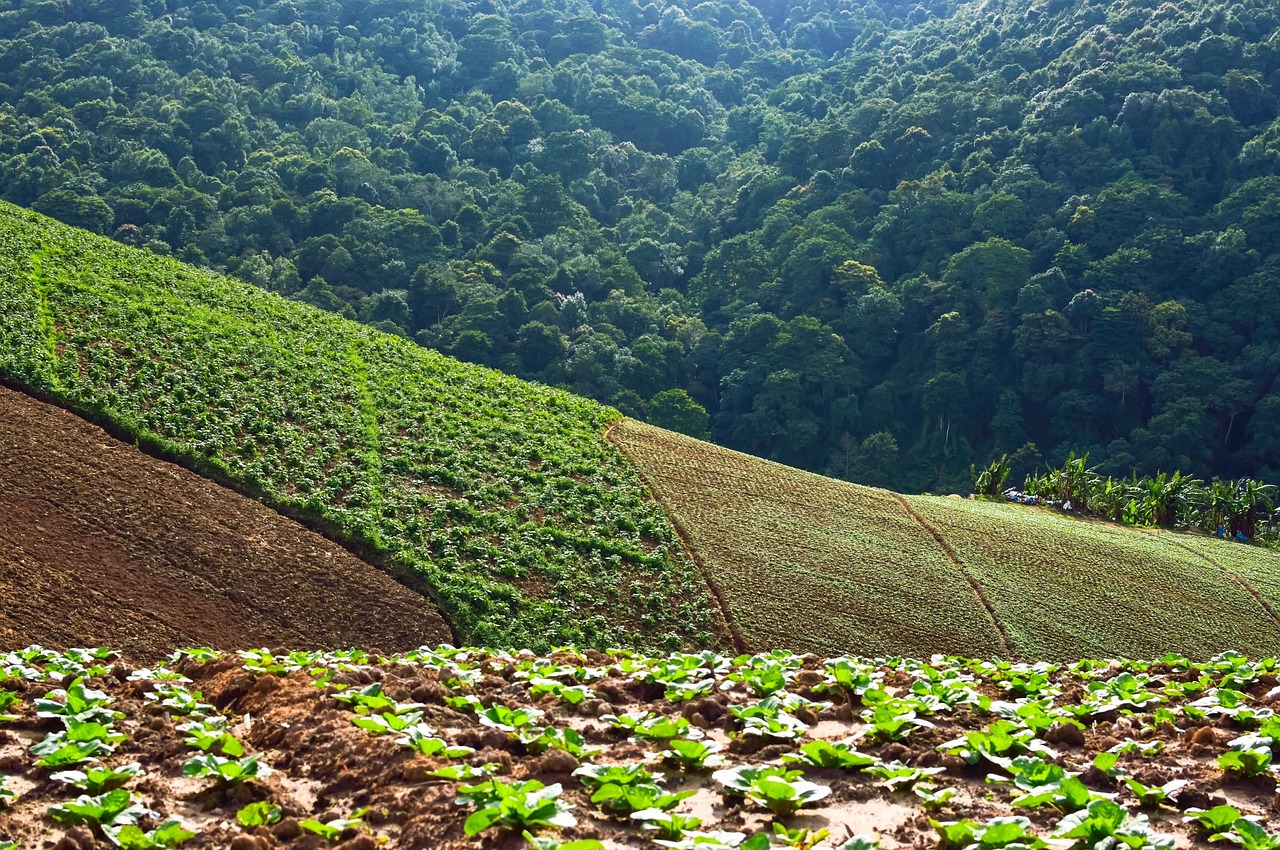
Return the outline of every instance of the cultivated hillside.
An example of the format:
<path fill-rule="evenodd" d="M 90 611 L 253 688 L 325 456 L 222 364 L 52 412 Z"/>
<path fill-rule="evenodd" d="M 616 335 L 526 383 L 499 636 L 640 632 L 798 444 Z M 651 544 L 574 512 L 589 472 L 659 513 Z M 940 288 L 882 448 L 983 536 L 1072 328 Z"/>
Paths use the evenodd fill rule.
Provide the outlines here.
<path fill-rule="evenodd" d="M 820 477 L 629 420 L 610 431 L 667 508 L 721 594 L 732 621 L 752 649 L 783 645 L 822 653 L 842 646 L 883 653 L 973 652 L 1033 659 L 1115 655 L 1154 657 L 1173 650 L 1196 655 L 1232 647 L 1272 653 L 1280 646 L 1280 624 L 1274 611 L 1280 559 L 1271 551 L 1184 534 L 1152 533 L 1064 517 L 1045 510 L 949 497 L 907 496 Z"/>
<path fill-rule="evenodd" d="M 1180 535 L 1160 535 L 1071 520 L 1042 511 L 956 499 L 902 496 L 803 473 L 629 420 L 591 402 L 446 358 L 400 339 L 6 206 L 0 215 L 0 373 L 104 421 L 153 449 L 315 522 L 424 584 L 462 642 L 502 645 L 706 645 L 895 654 L 970 653 L 1034 659 L 1180 652 L 1203 658 L 1230 647 L 1264 655 L 1280 643 L 1274 609 L 1280 560 L 1271 551 Z"/>
<path fill-rule="evenodd" d="M 33 642 L 62 647 L 109 643 L 140 659 L 155 660 L 180 645 L 230 647 L 263 646 L 334 648 L 368 644 L 395 651 L 451 640 L 450 629 L 428 601 L 339 546 L 258 503 L 181 468 L 146 455 L 68 412 L 0 387 L 0 571 L 6 591 L 0 595 L 0 646 L 12 647 Z"/>

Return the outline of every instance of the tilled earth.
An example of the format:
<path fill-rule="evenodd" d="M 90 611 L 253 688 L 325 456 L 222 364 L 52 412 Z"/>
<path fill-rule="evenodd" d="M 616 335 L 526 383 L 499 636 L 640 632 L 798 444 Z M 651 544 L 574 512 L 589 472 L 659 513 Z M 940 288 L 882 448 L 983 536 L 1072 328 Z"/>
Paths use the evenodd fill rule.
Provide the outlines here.
<path fill-rule="evenodd" d="M 0 647 L 36 641 L 55 647 L 101 642 L 142 657 L 155 657 L 181 645 L 334 647 L 372 641 L 390 651 L 451 639 L 449 627 L 429 601 L 341 547 L 263 505 L 171 464 L 151 457 L 64 410 L 0 386 L 0 588 Z"/>
<path fill-rule="evenodd" d="M 1251 778 L 1221 769 L 1217 760 L 1251 730 L 1266 748 L 1270 704 L 1276 697 L 1275 661 L 1225 656 L 1206 666 L 1171 658 L 1155 664 L 1097 662 L 1058 667 L 937 659 L 927 665 L 899 660 L 826 659 L 777 653 L 733 660 L 709 654 L 646 658 L 617 653 L 563 651 L 549 657 L 441 648 L 389 658 L 329 653 L 178 654 L 165 667 L 139 668 L 119 656 L 64 655 L 35 648 L 0 656 L 0 689 L 17 695 L 0 704 L 0 775 L 17 798 L 0 803 L 0 846 L 81 850 L 111 846 L 106 831 L 91 824 L 67 827 L 49 817 L 49 809 L 82 794 L 36 765 L 31 747 L 73 725 L 65 716 L 85 707 L 51 690 L 87 692 L 92 711 L 122 713 L 105 725 L 127 737 L 100 761 L 113 767 L 137 761 L 143 772 L 123 786 L 157 816 L 139 821 L 144 830 L 175 817 L 196 834 L 184 848 L 400 848 L 526 847 L 521 828 L 490 827 L 472 838 L 463 832 L 472 807 L 458 804 L 458 783 L 432 774 L 451 765 L 494 765 L 498 782 L 533 779 L 559 785 L 577 825 L 533 830 L 558 840 L 600 839 L 605 847 L 653 847 L 653 833 L 592 803 L 580 766 L 642 764 L 664 774 L 667 791 L 694 791 L 675 810 L 702 818 L 701 831 L 727 830 L 749 836 L 770 828 L 775 816 L 755 802 L 726 796 L 712 769 L 682 771 L 660 761 L 669 744 L 653 718 L 674 718 L 680 737 L 721 745 L 722 768 L 774 764 L 815 740 L 841 742 L 900 773 L 916 767 L 939 772 L 914 779 L 917 788 L 956 792 L 939 810 L 928 811 L 908 780 L 886 789 L 884 779 L 860 770 L 788 764 L 831 794 L 777 821 L 791 829 L 831 830 L 822 847 L 837 848 L 856 833 L 878 837 L 881 847 L 951 847 L 931 823 L 1026 816 L 1025 830 L 1058 846 L 1093 846 L 1058 837 L 1065 814 L 1050 805 L 1015 809 L 1010 803 L 1024 793 L 1008 783 L 1010 758 L 1027 751 L 1078 776 L 1093 796 L 1109 795 L 1133 817 L 1148 817 L 1152 844 L 1198 846 L 1208 833 L 1185 820 L 1187 810 L 1229 805 L 1266 828 L 1278 820 L 1276 782 L 1268 769 Z M 200 753 L 178 727 L 198 719 L 223 729 L 271 772 L 236 784 L 184 775 L 184 765 Z M 355 725 L 353 718 L 396 716 L 466 752 L 428 757 L 399 742 L 397 733 L 377 735 Z M 576 731 L 593 754 L 575 754 L 534 741 L 547 728 Z M 1168 802 L 1142 807 L 1125 778 L 1151 786 L 1186 780 Z M 278 823 L 241 827 L 236 814 L 258 800 L 279 805 Z M 1003 718 L 1020 744 L 951 744 L 971 733 L 990 732 Z M 308 820 L 326 823 L 361 811 L 363 820 L 328 839 L 303 827 Z M 774 721 L 771 735 L 738 716 L 753 704 Z M 1098 768 L 1093 759 L 1111 749 L 1121 754 L 1109 771 Z M 622 729 L 627 712 L 651 712 L 631 718 L 646 733 Z"/>

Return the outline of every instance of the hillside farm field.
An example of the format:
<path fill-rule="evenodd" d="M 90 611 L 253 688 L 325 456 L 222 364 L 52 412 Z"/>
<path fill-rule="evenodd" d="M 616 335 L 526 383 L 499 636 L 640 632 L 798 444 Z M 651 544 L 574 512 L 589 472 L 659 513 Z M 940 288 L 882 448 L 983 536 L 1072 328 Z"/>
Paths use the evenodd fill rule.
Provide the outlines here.
<path fill-rule="evenodd" d="M 870 652 L 921 654 L 973 651 L 1008 654 L 999 632 L 962 574 L 889 492 L 855 486 L 782 466 L 626 419 L 610 430 L 610 438 L 631 458 L 668 511 L 720 593 L 748 649 L 784 646 L 813 651 L 855 647 Z"/>
<path fill-rule="evenodd" d="M 0 645 L 36 641 L 52 647 L 104 642 L 132 653 L 157 655 L 179 645 L 285 645 L 309 648 L 342 646 L 374 640 L 389 651 L 452 639 L 449 628 L 427 600 L 339 546 L 262 505 L 177 467 L 146 455 L 66 411 L 0 387 L 0 603 Z"/>
<path fill-rule="evenodd" d="M 1171 654 L 1154 663 L 1093 661 L 1024 665 L 939 657 L 930 662 L 772 653 L 733 659 L 713 654 L 655 656 L 561 650 L 550 656 L 440 647 L 385 657 L 359 652 L 189 651 L 143 666 L 104 650 L 53 651 L 32 647 L 0 655 L 0 847 L 19 850 L 41 847 L 323 848 L 574 848 L 779 848 L 1032 847 L 1087 847 L 1110 839 L 1136 849 L 1190 845 L 1214 835 L 1266 846 L 1277 815 L 1274 773 L 1267 767 L 1280 749 L 1280 724 L 1265 706 L 1275 700 L 1277 660 L 1225 655 L 1201 665 Z"/>
<path fill-rule="evenodd" d="M 0 209 L 0 375 L 42 393 L 206 474 L 211 474 L 294 514 L 322 522 L 336 537 L 375 553 L 388 565 L 430 585 L 433 599 L 462 640 L 505 645 L 637 645 L 683 647 L 722 643 L 710 600 L 670 525 L 619 452 L 602 438 L 617 413 L 594 403 L 447 358 L 403 340 L 231 280 L 99 238 L 4 204 Z"/>
<path fill-rule="evenodd" d="M 909 497 L 814 476 L 627 420 L 609 432 L 664 503 L 707 575 L 719 588 L 729 616 L 749 649 L 790 646 L 812 649 L 871 646 L 873 651 L 914 653 L 953 652 L 964 646 L 982 646 L 987 653 L 1027 659 L 1112 655 L 1143 658 L 1173 650 L 1202 658 L 1227 649 L 1274 653 L 1280 646 L 1280 624 L 1249 590 L 1276 599 L 1280 560 L 1272 551 L 1186 535 L 1158 535 L 1065 517 L 1043 510 L 957 498 Z"/>
<path fill-rule="evenodd" d="M 1057 659 L 1104 653 L 1141 657 L 1171 651 L 1203 655 L 1227 649 L 1255 652 L 1275 651 L 1280 640 L 1280 625 L 1228 571 L 1168 542 L 1168 537 L 1001 503 L 912 496 L 908 501 L 947 538 L 961 561 L 986 590 L 999 619 L 1005 623 L 1019 657 Z M 1276 569 L 1276 556 L 1272 552 L 1231 543 L 1205 540 L 1217 552 Z"/>

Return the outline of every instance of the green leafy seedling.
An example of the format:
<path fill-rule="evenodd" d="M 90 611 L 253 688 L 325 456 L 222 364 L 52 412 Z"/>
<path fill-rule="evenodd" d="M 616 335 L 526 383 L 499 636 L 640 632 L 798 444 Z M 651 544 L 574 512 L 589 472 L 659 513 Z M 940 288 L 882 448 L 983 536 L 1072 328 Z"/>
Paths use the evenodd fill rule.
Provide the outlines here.
<path fill-rule="evenodd" d="M 526 830 L 522 834 L 531 850 L 604 850 L 603 843 L 595 839 L 583 839 L 567 842 L 560 842 L 554 838 L 536 836 Z"/>
<path fill-rule="evenodd" d="M 98 794 L 119 788 L 142 773 L 140 763 L 130 763 L 118 767 L 88 766 L 81 770 L 62 771 L 51 775 L 51 780 L 71 785 L 91 795 Z"/>
<path fill-rule="evenodd" d="M 699 740 L 691 740 L 683 738 L 671 738 L 668 744 L 669 749 L 662 751 L 660 755 L 664 761 L 682 770 L 699 771 L 719 766 L 723 762 L 723 758 L 716 754 L 723 748 L 718 742 Z"/>
<path fill-rule="evenodd" d="M 158 817 L 158 814 L 133 801 L 132 794 L 126 789 L 118 789 L 96 796 L 83 795 L 71 802 L 52 806 L 49 810 L 49 817 L 67 826 L 84 825 L 103 827 L 135 824 L 144 817 Z"/>
<path fill-rule="evenodd" d="M 634 812 L 629 816 L 640 823 L 643 830 L 656 833 L 657 838 L 669 840 L 678 840 L 688 832 L 696 829 L 703 823 L 700 818 L 690 815 L 685 815 L 654 808 Z"/>
<path fill-rule="evenodd" d="M 368 811 L 368 807 L 354 810 L 347 818 L 337 818 L 323 823 L 315 819 L 306 819 L 298 824 L 301 828 L 321 836 L 331 843 L 339 841 L 348 830 L 357 830 L 363 826 L 363 817 Z"/>
<path fill-rule="evenodd" d="M 784 754 L 781 759 L 787 763 L 793 763 L 828 769 L 857 769 L 866 767 L 877 763 L 878 758 L 857 751 L 847 742 L 831 742 L 823 740 L 814 740 L 801 745 L 796 752 Z"/>
<path fill-rule="evenodd" d="M 265 765 L 260 763 L 261 753 L 237 759 L 223 757 L 209 753 L 191 759 L 183 766 L 183 775 L 195 778 L 214 778 L 222 785 L 233 785 L 240 784 L 248 780 L 268 776 L 271 770 Z"/>
<path fill-rule="evenodd" d="M 1183 821 L 1187 823 L 1195 823 L 1209 835 L 1214 835 L 1228 831 L 1242 815 L 1234 806 L 1223 804 L 1207 810 L 1196 808 L 1187 809 Z"/>
<path fill-rule="evenodd" d="M 464 823 L 464 833 L 469 836 L 474 836 L 490 828 L 571 827 L 576 825 L 576 819 L 571 813 L 571 806 L 560 799 L 562 791 L 560 784 L 545 786 L 535 780 L 522 783 L 507 784 L 492 780 L 497 796 L 471 814 Z"/>
<path fill-rule="evenodd" d="M 282 819 L 282 807 L 278 804 L 265 800 L 248 804 L 237 812 L 236 819 L 243 826 L 247 828 L 275 825 Z"/>
<path fill-rule="evenodd" d="M 436 737 L 433 729 L 425 724 L 418 724 L 408 729 L 403 737 L 397 738 L 397 743 L 410 748 L 425 755 L 448 758 L 462 758 L 475 752 L 473 748 L 462 746 L 451 745 L 443 739 Z"/>
<path fill-rule="evenodd" d="M 1211 837 L 1209 841 L 1218 841 L 1225 840 L 1237 844 L 1244 850 L 1280 850 L 1280 833 L 1271 833 L 1258 823 L 1248 818 L 1238 818 L 1232 825 L 1230 831 L 1222 832 Z"/>
<path fill-rule="evenodd" d="M 181 821 L 171 818 L 148 832 L 135 824 L 128 824 L 118 829 L 104 828 L 104 834 L 123 850 L 169 850 L 196 836 L 196 833 L 185 827 Z"/>
<path fill-rule="evenodd" d="M 1181 790 L 1188 784 L 1188 780 L 1182 779 L 1172 780 L 1161 786 L 1148 786 L 1133 778 L 1126 778 L 1124 782 L 1137 799 L 1141 807 L 1148 808 L 1155 808 L 1167 800 L 1174 800 Z"/>
<path fill-rule="evenodd" d="M 636 783 L 622 785 L 607 783 L 596 790 L 591 797 L 591 802 L 601 806 L 606 811 L 619 816 L 627 817 L 635 812 L 650 809 L 666 811 L 675 808 L 680 802 L 695 794 L 693 790 L 671 793 L 653 783 Z"/>

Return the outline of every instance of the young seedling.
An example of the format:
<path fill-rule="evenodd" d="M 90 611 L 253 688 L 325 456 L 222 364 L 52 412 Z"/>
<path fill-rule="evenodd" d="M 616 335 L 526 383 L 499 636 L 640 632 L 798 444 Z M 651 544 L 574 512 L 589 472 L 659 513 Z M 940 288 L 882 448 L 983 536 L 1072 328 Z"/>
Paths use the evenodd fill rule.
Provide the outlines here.
<path fill-rule="evenodd" d="M 195 837 L 196 833 L 186 828 L 182 822 L 176 819 L 169 819 L 148 832 L 135 824 L 129 824 L 119 828 L 103 827 L 103 833 L 122 850 L 170 850 Z"/>
<path fill-rule="evenodd" d="M 1131 816 L 1125 808 L 1109 800 L 1099 799 L 1090 803 L 1087 808 L 1066 816 L 1058 825 L 1053 834 L 1054 838 L 1073 839 L 1081 847 L 1123 846 L 1132 850 L 1173 846 L 1173 837 L 1159 835 L 1153 832 L 1145 815 Z"/>
<path fill-rule="evenodd" d="M 421 721 L 423 714 L 419 711 L 413 711 L 402 714 L 397 714 L 389 711 L 378 714 L 357 714 L 350 717 L 352 724 L 376 736 L 403 732 Z"/>
<path fill-rule="evenodd" d="M 0 808 L 2 808 L 17 798 L 17 794 L 6 787 L 7 783 L 9 777 L 0 774 Z"/>
<path fill-rule="evenodd" d="M 627 817 L 636 812 L 651 809 L 666 811 L 673 809 L 681 802 L 694 794 L 693 789 L 672 794 L 656 784 L 648 783 L 615 784 L 607 783 L 598 788 L 591 796 L 591 802 L 600 806 L 604 810 L 616 816 Z"/>
<path fill-rule="evenodd" d="M 340 841 L 349 830 L 359 830 L 363 825 L 363 816 L 368 812 L 368 808 L 362 808 L 354 811 L 346 818 L 337 818 L 323 823 L 315 819 L 306 819 L 298 824 L 301 828 L 321 836 L 331 843 Z"/>
<path fill-rule="evenodd" d="M 713 777 L 734 794 L 740 795 L 779 816 L 788 816 L 803 806 L 821 800 L 831 793 L 830 787 L 819 785 L 797 777 L 778 775 L 779 771 L 751 770 L 740 767 L 716 772 Z"/>
<path fill-rule="evenodd" d="M 849 742 L 831 742 L 823 740 L 815 740 L 803 744 L 796 752 L 783 754 L 782 759 L 785 763 L 801 764 L 826 769 L 857 769 L 878 763 L 878 758 L 856 751 Z"/>
<path fill-rule="evenodd" d="M 560 842 L 553 838 L 536 836 L 526 830 L 521 834 L 528 843 L 529 850 L 604 850 L 603 843 L 595 839 L 584 839 L 567 842 Z"/>
<path fill-rule="evenodd" d="M 1224 804 L 1208 810 L 1196 808 L 1190 808 L 1186 810 L 1186 816 L 1182 819 L 1186 823 L 1195 823 L 1211 837 L 1228 831 L 1241 816 L 1240 812 L 1232 806 Z"/>
<path fill-rule="evenodd" d="M 1041 850 L 1048 846 L 1044 840 L 1036 836 L 1031 830 L 1031 822 L 1025 817 L 998 817 L 984 823 L 971 820 L 941 822 L 930 820 L 931 825 L 940 835 L 936 850 L 961 850 L 972 847 L 988 850 L 999 850 L 1007 847 L 1022 850 Z"/>
<path fill-rule="evenodd" d="M 1280 850 L 1280 833 L 1270 833 L 1262 826 L 1256 822 L 1247 818 L 1239 818 L 1233 823 L 1230 831 L 1221 833 L 1212 837 L 1210 841 L 1227 840 L 1239 845 L 1244 850 Z"/>
<path fill-rule="evenodd" d="M 124 717 L 123 713 L 110 709 L 109 705 L 115 701 L 105 693 L 86 687 L 84 679 L 79 678 L 66 688 L 52 691 L 43 698 L 35 700 L 36 716 L 43 718 L 73 719 L 82 722 L 96 722 L 108 725 Z"/>
<path fill-rule="evenodd" d="M 1188 780 L 1182 779 L 1172 780 L 1161 786 L 1148 786 L 1133 778 L 1125 778 L 1124 782 L 1137 799 L 1140 806 L 1144 808 L 1158 808 L 1160 804 L 1166 801 L 1175 799 L 1181 790 L 1188 784 Z"/>
<path fill-rule="evenodd" d="M 260 763 L 261 753 L 237 759 L 223 757 L 209 753 L 191 759 L 183 766 L 183 775 L 196 778 L 215 778 L 220 785 L 228 786 L 240 784 L 248 780 L 267 776 L 272 771 L 265 765 Z"/>
<path fill-rule="evenodd" d="M 281 806 L 270 801 L 259 801 L 245 806 L 237 812 L 236 819 L 242 826 L 248 828 L 273 825 L 281 821 L 283 812 Z"/>
<path fill-rule="evenodd" d="M 656 833 L 657 838 L 668 840 L 679 840 L 688 832 L 696 829 L 703 823 L 700 818 L 690 815 L 684 815 L 657 809 L 646 809 L 630 814 L 631 819 L 640 822 L 643 830 Z"/>
<path fill-rule="evenodd" d="M 51 780 L 71 785 L 91 795 L 114 790 L 121 787 L 134 778 L 142 774 L 141 765 L 137 763 L 130 763 L 115 768 L 98 766 L 89 766 L 81 770 L 62 771 L 51 775 Z"/>
<path fill-rule="evenodd" d="M 821 829 L 815 830 L 802 827 L 791 830 L 782 824 L 774 822 L 773 831 L 776 841 L 776 846 L 793 850 L 814 850 L 826 838 L 830 835 L 830 829 Z"/>
<path fill-rule="evenodd" d="M 540 718 L 544 717 L 544 712 L 538 709 L 521 707 L 513 709 L 499 703 L 495 703 L 490 707 L 477 713 L 477 719 L 480 724 L 509 733 L 515 733 L 520 730 L 533 727 Z"/>
<path fill-rule="evenodd" d="M 245 755 L 242 743 L 226 729 L 226 717 L 211 717 L 191 721 L 176 726 L 177 730 L 184 733 L 186 746 L 204 752 L 216 752 L 228 757 L 237 758 Z"/>
<path fill-rule="evenodd" d="M 929 783 L 919 783 L 912 788 L 913 793 L 919 798 L 921 807 L 928 811 L 934 812 L 942 810 L 957 795 L 957 790 L 953 787 L 939 787 Z"/>
<path fill-rule="evenodd" d="M 715 741 L 692 740 L 681 738 L 674 738 L 669 741 L 669 749 L 662 751 L 660 755 L 664 762 L 686 771 L 699 771 L 719 766 L 723 762 L 723 758 L 717 754 L 723 747 Z"/>
<path fill-rule="evenodd" d="M 99 796 L 82 795 L 72 802 L 52 806 L 47 813 L 52 819 L 67 826 L 86 825 L 102 828 L 135 824 L 144 817 L 159 818 L 159 814 L 133 802 L 132 794 L 126 789 L 118 789 Z"/>
<path fill-rule="evenodd" d="M 716 830 L 708 832 L 689 831 L 682 838 L 674 840 L 655 839 L 653 844 L 673 850 L 768 850 L 770 843 L 767 833 L 761 833 L 744 843 L 744 833 Z"/>
<path fill-rule="evenodd" d="M 586 788 L 598 788 L 608 784 L 623 785 L 653 783 L 663 782 L 663 775 L 649 772 L 642 763 L 625 765 L 597 765 L 591 764 L 583 765 L 573 772 L 572 776 L 580 781 Z"/>
<path fill-rule="evenodd" d="M 871 775 L 881 780 L 879 784 L 891 791 L 910 788 L 926 777 L 937 775 L 945 771 L 943 767 L 929 768 L 923 768 L 911 767 L 900 761 L 896 761 L 885 763 L 881 762 L 863 768 L 863 772 Z"/>
<path fill-rule="evenodd" d="M 509 784 L 496 780 L 491 780 L 493 795 L 466 819 L 463 832 L 469 836 L 474 836 L 494 826 L 502 828 L 559 827 L 570 827 L 576 825 L 576 820 L 570 811 L 572 807 L 560 799 L 562 789 L 559 784 L 545 786 L 535 780 Z"/>
<path fill-rule="evenodd" d="M 497 772 L 499 765 L 495 763 L 490 763 L 479 766 L 475 766 L 463 764 L 451 765 L 428 772 L 427 776 L 455 781 L 470 781 L 491 776 Z"/>
<path fill-rule="evenodd" d="M 804 775 L 801 770 L 789 770 L 784 767 L 764 765 L 741 765 L 736 767 L 719 770 L 713 774 L 713 779 L 724 786 L 722 794 L 731 797 L 745 797 L 755 782 L 765 777 L 774 777 L 787 781 L 797 780 Z"/>
<path fill-rule="evenodd" d="M 471 747 L 450 745 L 447 741 L 435 736 L 435 730 L 425 724 L 419 724 L 409 728 L 404 735 L 395 741 L 400 744 L 428 756 L 435 756 L 453 759 L 466 757 L 476 751 Z"/>

